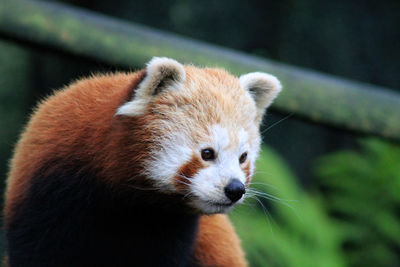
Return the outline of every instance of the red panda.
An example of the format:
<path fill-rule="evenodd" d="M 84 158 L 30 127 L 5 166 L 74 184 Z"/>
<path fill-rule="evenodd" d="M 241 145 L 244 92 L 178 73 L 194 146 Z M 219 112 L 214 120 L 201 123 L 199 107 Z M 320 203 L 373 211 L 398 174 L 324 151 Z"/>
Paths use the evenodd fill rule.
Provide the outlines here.
<path fill-rule="evenodd" d="M 12 159 L 5 197 L 4 217 L 8 266 L 248 266 L 237 236 L 225 213 L 242 201 L 253 174 L 260 143 L 259 125 L 265 110 L 281 90 L 281 85 L 275 77 L 264 73 L 250 73 L 237 78 L 220 69 L 185 66 L 170 58 L 153 58 L 142 71 L 100 75 L 78 81 L 49 97 L 38 105 L 19 141 Z"/>

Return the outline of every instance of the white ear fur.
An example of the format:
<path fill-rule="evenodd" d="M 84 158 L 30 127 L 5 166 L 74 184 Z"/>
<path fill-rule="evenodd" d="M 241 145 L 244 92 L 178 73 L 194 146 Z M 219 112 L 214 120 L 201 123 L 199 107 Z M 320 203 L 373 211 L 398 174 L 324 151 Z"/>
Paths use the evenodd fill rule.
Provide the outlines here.
<path fill-rule="evenodd" d="M 164 57 L 155 57 L 147 64 L 146 71 L 146 75 L 142 82 L 139 85 L 135 92 L 133 99 L 123 105 L 117 110 L 116 115 L 120 115 L 133 116 L 143 114 L 144 111 L 148 103 L 157 95 L 163 91 L 172 88 L 177 89 L 186 81 L 186 73 L 182 64 L 172 59 Z"/>
<path fill-rule="evenodd" d="M 240 76 L 239 81 L 242 87 L 248 91 L 252 97 L 256 104 L 257 110 L 257 117 L 260 121 L 262 117 L 266 108 L 270 106 L 281 90 L 282 88 L 281 84 L 278 79 L 274 76 L 269 74 L 258 72 L 253 72 Z"/>

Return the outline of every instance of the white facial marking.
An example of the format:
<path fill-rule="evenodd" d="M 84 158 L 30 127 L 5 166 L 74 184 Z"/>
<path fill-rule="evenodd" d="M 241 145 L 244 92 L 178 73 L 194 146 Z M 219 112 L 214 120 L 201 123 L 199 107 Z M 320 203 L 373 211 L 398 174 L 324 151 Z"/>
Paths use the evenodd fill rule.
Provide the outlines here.
<path fill-rule="evenodd" d="M 246 175 L 240 167 L 239 158 L 241 154 L 249 151 L 248 134 L 244 129 L 240 129 L 237 134 L 237 138 L 233 140 L 229 137 L 228 130 L 220 125 L 216 124 L 210 128 L 210 143 L 202 144 L 201 147 L 210 147 L 214 149 L 216 154 L 216 159 L 211 162 L 209 166 L 201 170 L 192 178 L 192 182 L 190 188 L 191 193 L 195 196 L 193 203 L 197 208 L 207 213 L 224 212 L 228 210 L 232 207 L 230 199 L 225 194 L 224 189 L 232 179 L 237 179 L 244 184 L 246 181 Z M 243 198 L 239 202 L 241 202 Z"/>
<path fill-rule="evenodd" d="M 229 134 L 228 133 L 227 129 L 222 127 L 218 124 L 217 124 L 213 126 L 212 126 L 210 130 L 211 134 L 212 146 L 216 151 L 224 150 L 225 149 L 229 146 L 230 142 Z"/>
<path fill-rule="evenodd" d="M 241 128 L 238 134 L 239 146 L 239 158 L 243 153 L 247 152 L 249 154 L 250 147 L 249 144 L 248 135 L 247 131 L 246 131 L 242 128 Z"/>
<path fill-rule="evenodd" d="M 175 133 L 161 141 L 160 141 L 162 149 L 153 152 L 152 160 L 148 164 L 147 169 L 149 173 L 149 177 L 154 180 L 157 186 L 164 191 L 168 191 L 172 192 L 176 190 L 173 184 L 173 180 L 176 174 L 179 169 L 185 162 L 189 161 L 192 155 L 192 151 L 186 143 L 186 140 L 184 135 L 180 133 Z"/>
<path fill-rule="evenodd" d="M 257 151 L 253 152 L 249 142 L 249 133 L 242 128 L 238 130 L 235 128 L 229 129 L 217 124 L 209 128 L 209 135 L 205 142 L 199 144 L 191 143 L 193 139 L 187 137 L 188 132 L 175 132 L 159 140 L 160 148 L 152 152 L 152 159 L 148 163 L 148 176 L 154 181 L 156 186 L 164 192 L 178 192 L 174 180 L 180 168 L 190 161 L 195 153 L 201 158 L 201 149 L 210 148 L 214 149 L 216 157 L 215 160 L 204 162 L 205 167 L 199 170 L 196 174 L 191 177 L 185 194 L 188 194 L 188 198 L 192 206 L 204 213 L 216 213 L 225 212 L 229 210 L 234 206 L 230 199 L 225 195 L 225 187 L 229 184 L 232 179 L 237 179 L 245 185 L 247 176 L 238 160 L 244 152 L 248 153 L 248 159 L 253 166 Z M 232 132 L 228 131 L 236 131 L 236 136 L 233 138 Z M 243 202 L 243 197 L 235 203 Z"/>

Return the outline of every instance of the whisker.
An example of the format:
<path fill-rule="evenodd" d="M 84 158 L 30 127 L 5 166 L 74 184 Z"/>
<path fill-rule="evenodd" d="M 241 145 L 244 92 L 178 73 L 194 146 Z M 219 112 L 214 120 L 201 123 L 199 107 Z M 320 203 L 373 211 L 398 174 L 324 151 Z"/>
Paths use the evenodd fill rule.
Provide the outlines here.
<path fill-rule="evenodd" d="M 130 188 L 139 190 L 148 191 L 157 191 L 160 189 L 156 188 L 143 188 L 128 184 L 123 185 L 126 186 Z"/>
<path fill-rule="evenodd" d="M 278 198 L 280 197 L 275 196 L 265 192 L 258 191 L 254 189 L 250 188 L 247 189 L 247 191 L 254 193 L 259 196 L 263 196 L 267 198 L 270 198 L 270 200 L 273 200 L 285 202 L 298 202 L 298 200 L 288 199 Z"/>
<path fill-rule="evenodd" d="M 185 185 L 190 186 L 190 184 L 180 180 L 174 180 L 177 182 Z"/>
<path fill-rule="evenodd" d="M 182 199 L 188 198 L 190 195 L 194 195 L 194 192 L 190 191 L 184 195 Z"/>
<path fill-rule="evenodd" d="M 298 219 L 302 221 L 301 217 L 299 215 L 294 207 L 288 203 L 287 203 L 288 201 L 293 202 L 298 202 L 298 200 L 290 200 L 284 199 L 271 195 L 267 193 L 258 191 L 253 189 L 248 189 L 248 193 L 249 191 L 250 195 L 252 194 L 255 196 L 264 198 L 283 205 L 291 209 L 294 213 Z"/>
<path fill-rule="evenodd" d="M 179 173 L 178 172 L 178 176 L 187 180 L 190 181 L 190 180 L 186 175 Z"/>
<path fill-rule="evenodd" d="M 250 181 L 249 186 L 256 185 L 254 186 L 259 185 L 263 185 L 274 189 L 278 191 L 279 191 L 279 188 L 271 184 L 267 183 L 260 183 L 262 182 L 253 183 L 255 182 L 251 182 Z"/>
<path fill-rule="evenodd" d="M 273 173 L 265 171 L 261 171 L 257 170 L 253 173 L 256 174 L 264 174 L 272 176 L 273 174 Z"/>
<path fill-rule="evenodd" d="M 271 234 L 274 235 L 273 228 L 272 229 L 273 220 L 271 215 L 268 210 L 264 205 L 257 197 L 257 196 L 252 195 L 254 196 L 248 196 L 253 199 L 254 199 L 259 203 L 263 210 L 265 216 L 270 228 Z"/>
<path fill-rule="evenodd" d="M 294 115 L 293 111 L 292 113 L 289 114 L 283 118 L 276 122 L 271 125 L 261 132 L 261 134 L 263 134 L 269 130 L 270 129 L 282 122 Z"/>
<path fill-rule="evenodd" d="M 250 202 L 247 200 L 252 199 L 253 199 L 254 195 L 251 196 L 249 195 L 247 196 L 246 197 L 240 205 L 244 205 L 249 207 L 253 207 L 254 209 L 254 203 L 252 202 Z"/>
<path fill-rule="evenodd" d="M 289 114 L 283 118 L 275 122 L 271 125 L 269 126 L 260 133 L 263 134 L 275 126 L 284 121 L 288 119 L 294 115 L 294 112 L 293 112 Z"/>

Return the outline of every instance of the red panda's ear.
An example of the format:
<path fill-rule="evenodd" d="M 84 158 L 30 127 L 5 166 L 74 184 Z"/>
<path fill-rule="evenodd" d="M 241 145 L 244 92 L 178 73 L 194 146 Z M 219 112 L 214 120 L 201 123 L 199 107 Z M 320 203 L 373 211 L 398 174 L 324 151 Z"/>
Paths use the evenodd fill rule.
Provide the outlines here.
<path fill-rule="evenodd" d="M 186 79 L 186 73 L 182 64 L 172 59 L 163 57 L 155 57 L 147 64 L 146 71 L 146 75 L 142 82 L 138 86 L 135 92 L 133 99 L 123 105 L 117 110 L 116 115 L 120 115 L 133 116 L 142 114 L 146 108 L 147 104 L 155 97 L 162 92 L 166 90 L 176 89 L 180 88 Z"/>
<path fill-rule="evenodd" d="M 240 76 L 239 80 L 242 87 L 248 91 L 255 102 L 257 110 L 257 118 L 260 122 L 266 108 L 270 106 L 281 90 L 282 88 L 281 84 L 278 79 L 274 76 L 269 74 L 258 72 L 253 72 Z"/>

